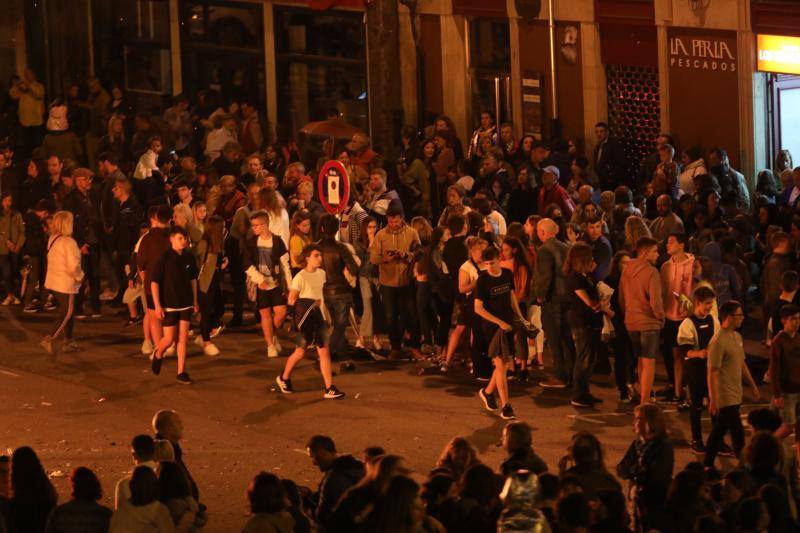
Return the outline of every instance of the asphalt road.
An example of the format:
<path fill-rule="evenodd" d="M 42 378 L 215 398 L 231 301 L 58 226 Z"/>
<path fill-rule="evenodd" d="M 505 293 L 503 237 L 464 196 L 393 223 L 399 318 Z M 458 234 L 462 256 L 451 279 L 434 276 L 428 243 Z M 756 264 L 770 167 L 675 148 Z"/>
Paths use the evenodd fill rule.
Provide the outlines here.
<path fill-rule="evenodd" d="M 152 415 L 161 408 L 175 409 L 182 417 L 185 430 L 185 459 L 200 488 L 202 501 L 209 507 L 208 531 L 239 531 L 247 519 L 245 489 L 255 473 L 265 470 L 314 488 L 321 476 L 305 454 L 306 439 L 319 432 L 332 436 L 341 452 L 359 454 L 366 446 L 381 445 L 390 452 L 403 455 L 421 478 L 431 469 L 444 446 L 454 436 L 465 436 L 476 446 L 484 463 L 497 468 L 504 457 L 499 446 L 504 420 L 484 410 L 476 394 L 479 387 L 462 367 L 446 375 L 418 375 L 418 367 L 408 362 L 359 362 L 355 372 L 338 375 L 334 381 L 348 396 L 340 401 L 322 400 L 322 380 L 310 361 L 303 362 L 292 379 L 298 393 L 286 397 L 275 391 L 274 378 L 283 367 L 287 350 L 279 359 L 266 359 L 262 338 L 255 327 L 223 334 L 215 340 L 223 353 L 217 358 L 206 357 L 191 342 L 188 369 L 196 384 L 187 387 L 174 381 L 175 361 L 168 358 L 159 377 L 151 375 L 147 358 L 140 354 L 140 327 L 123 329 L 120 320 L 109 313 L 101 319 L 76 322 L 75 333 L 83 350 L 54 358 L 41 351 L 38 342 L 52 319 L 52 314 L 22 315 L 18 309 L 0 308 L 0 398 L 4 407 L 0 427 L 0 451 L 28 444 L 36 449 L 59 491 L 62 502 L 70 498 L 67 478 L 74 467 L 85 465 L 95 470 L 104 485 L 104 502 L 111 506 L 115 481 L 132 470 L 128 443 L 135 434 L 149 432 Z M 532 384 L 511 384 L 512 403 L 519 418 L 534 427 L 534 447 L 554 471 L 573 433 L 582 429 L 596 434 L 604 445 L 608 466 L 613 469 L 632 439 L 632 406 L 618 403 L 611 376 L 596 376 L 592 392 L 606 401 L 597 409 L 577 410 L 569 405 L 567 392 L 544 391 Z M 688 451 L 688 417 L 667 406 L 680 467 L 694 458 Z M 759 351 L 758 343 L 748 342 L 748 351 Z"/>

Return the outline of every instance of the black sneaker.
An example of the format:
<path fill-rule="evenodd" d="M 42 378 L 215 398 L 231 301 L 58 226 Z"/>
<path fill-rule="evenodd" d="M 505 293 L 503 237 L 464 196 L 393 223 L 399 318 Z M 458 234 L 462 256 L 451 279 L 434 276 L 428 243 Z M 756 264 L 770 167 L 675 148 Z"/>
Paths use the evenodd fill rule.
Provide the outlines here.
<path fill-rule="evenodd" d="M 706 451 L 705 445 L 702 441 L 698 440 L 693 440 L 691 443 L 691 450 L 693 454 L 698 455 L 705 455 Z"/>
<path fill-rule="evenodd" d="M 83 312 L 80 312 L 74 316 L 75 319 L 80 320 L 84 320 L 88 318 L 88 315 Z"/>
<path fill-rule="evenodd" d="M 340 392 L 334 384 L 329 388 L 325 390 L 324 399 L 340 399 L 344 397 L 346 393 Z"/>
<path fill-rule="evenodd" d="M 733 450 L 727 443 L 723 442 L 718 453 L 719 456 L 724 457 L 734 457 L 736 456 Z"/>
<path fill-rule="evenodd" d="M 276 382 L 279 387 L 280 391 L 284 394 L 290 394 L 295 393 L 290 379 L 283 380 L 280 375 L 276 377 Z"/>
<path fill-rule="evenodd" d="M 603 400 L 591 394 L 587 394 L 586 399 L 590 401 L 594 404 L 603 403 Z"/>
<path fill-rule="evenodd" d="M 176 381 L 181 384 L 188 385 L 194 384 L 187 372 L 182 372 L 177 375 L 176 380 Z"/>
<path fill-rule="evenodd" d="M 160 358 L 154 356 L 152 357 L 151 366 L 151 370 L 154 375 L 159 375 L 160 373 L 163 362 L 163 356 Z"/>
<path fill-rule="evenodd" d="M 500 417 L 505 420 L 513 420 L 517 418 L 512 407 L 510 404 L 506 404 L 501 410 Z"/>
<path fill-rule="evenodd" d="M 655 392 L 657 398 L 662 402 L 667 403 L 676 403 L 675 389 L 671 386 L 666 387 Z"/>
<path fill-rule="evenodd" d="M 576 398 L 570 399 L 570 404 L 575 407 L 579 407 L 586 408 L 594 406 L 594 402 L 588 396 L 583 396 Z"/>
<path fill-rule="evenodd" d="M 102 316 L 102 314 L 98 311 L 93 311 L 90 316 L 90 317 L 94 319 L 101 318 Z"/>
<path fill-rule="evenodd" d="M 686 412 L 690 410 L 691 408 L 691 403 L 685 399 L 684 399 L 678 402 L 677 409 L 680 412 Z"/>
<path fill-rule="evenodd" d="M 494 395 L 486 394 L 485 389 L 481 388 L 478 394 L 485 406 L 488 411 L 493 412 L 498 410 L 498 406 Z"/>
<path fill-rule="evenodd" d="M 23 310 L 23 313 L 31 314 L 38 313 L 42 310 L 37 306 L 33 305 L 28 305 L 30 306 L 26 306 Z"/>

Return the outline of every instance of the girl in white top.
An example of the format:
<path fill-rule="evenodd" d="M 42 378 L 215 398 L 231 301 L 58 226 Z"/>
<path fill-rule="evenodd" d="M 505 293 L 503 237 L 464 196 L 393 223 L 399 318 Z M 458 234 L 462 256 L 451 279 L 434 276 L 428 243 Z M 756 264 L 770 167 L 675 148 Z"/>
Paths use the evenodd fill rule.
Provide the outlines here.
<path fill-rule="evenodd" d="M 283 241 L 287 249 L 289 248 L 289 241 L 291 236 L 289 215 L 282 202 L 282 200 L 277 191 L 269 189 L 262 189 L 261 194 L 261 207 L 269 214 L 269 229 L 272 234 L 280 237 Z"/>
<path fill-rule="evenodd" d="M 321 372 L 325 387 L 324 399 L 338 399 L 345 395 L 333 384 L 329 345 L 330 329 L 330 317 L 324 302 L 323 286 L 326 280 L 325 271 L 320 268 L 322 264 L 322 253 L 317 245 L 312 244 L 305 247 L 302 254 L 305 266 L 292 280 L 288 298 L 289 305 L 295 306 L 295 319 L 298 329 L 296 348 L 287 361 L 283 373 L 275 379 L 283 394 L 290 394 L 294 392 L 291 382 L 291 374 L 295 366 L 305 357 L 307 345 L 313 342 L 317 345 Z M 303 305 L 308 300 L 315 301 L 310 305 Z"/>
<path fill-rule="evenodd" d="M 463 334 L 470 327 L 472 322 L 473 306 L 470 298 L 475 288 L 479 274 L 479 266 L 482 262 L 482 252 L 488 245 L 487 241 L 479 237 L 470 237 L 466 242 L 469 253 L 469 259 L 460 266 L 458 273 L 458 288 L 457 303 L 459 312 L 456 326 L 448 342 L 445 359 L 440 369 L 443 373 L 447 371 Z"/>
<path fill-rule="evenodd" d="M 50 334 L 43 339 L 40 344 L 50 355 L 54 354 L 61 348 L 60 337 L 64 336 L 63 347 L 67 352 L 78 348 L 73 338 L 74 299 L 81 285 L 84 274 L 81 267 L 81 254 L 76 242 L 72 237 L 73 227 L 73 213 L 66 211 L 59 211 L 52 216 L 51 235 L 48 241 L 47 263 L 47 271 L 45 281 L 45 288 L 51 291 L 58 303 L 58 314 Z"/>

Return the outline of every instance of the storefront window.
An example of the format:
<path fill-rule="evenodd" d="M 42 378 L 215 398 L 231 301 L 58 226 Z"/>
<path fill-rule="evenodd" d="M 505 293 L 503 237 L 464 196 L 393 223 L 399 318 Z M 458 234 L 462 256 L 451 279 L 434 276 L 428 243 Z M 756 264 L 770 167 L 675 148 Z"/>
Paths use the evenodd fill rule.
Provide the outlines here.
<path fill-rule="evenodd" d="M 265 82 L 263 36 L 263 8 L 259 4 L 239 2 L 204 2 L 200 0 L 181 1 L 181 42 L 184 91 L 194 97 L 199 90 L 212 90 L 218 92 L 226 102 L 233 100 L 246 100 L 265 112 Z"/>
<path fill-rule="evenodd" d="M 169 5 L 167 0 L 117 0 L 113 2 L 93 1 L 92 9 L 95 56 L 95 68 L 97 75 L 107 83 L 120 83 L 130 92 L 163 95 L 171 93 L 171 63 L 169 49 Z"/>
<path fill-rule="evenodd" d="M 469 23 L 469 58 L 470 86 L 472 95 L 471 110 L 472 122 L 477 126 L 482 111 L 487 110 L 496 116 L 498 124 L 512 119 L 510 91 L 510 47 L 509 26 L 507 21 L 472 19 Z"/>
<path fill-rule="evenodd" d="M 362 13 L 335 11 L 320 12 L 304 9 L 274 6 L 274 20 L 277 67 L 278 107 L 278 123 L 284 134 L 292 135 L 309 122 L 323 120 L 334 114 L 341 114 L 347 122 L 368 132 L 368 109 L 365 61 L 365 39 Z"/>

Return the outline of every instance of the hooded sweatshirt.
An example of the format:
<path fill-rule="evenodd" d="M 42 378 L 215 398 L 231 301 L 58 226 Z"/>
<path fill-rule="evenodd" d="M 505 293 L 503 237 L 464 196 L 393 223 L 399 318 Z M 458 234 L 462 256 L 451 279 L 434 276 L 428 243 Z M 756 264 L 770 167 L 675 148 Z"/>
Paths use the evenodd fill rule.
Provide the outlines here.
<path fill-rule="evenodd" d="M 645 331 L 660 330 L 663 326 L 664 315 L 661 282 L 659 271 L 648 261 L 644 258 L 638 258 L 631 261 L 623 271 L 620 283 L 620 304 L 624 314 L 625 326 L 629 331 Z"/>
<path fill-rule="evenodd" d="M 723 263 L 721 249 L 717 242 L 712 241 L 704 246 L 703 250 L 703 254 L 711 260 L 714 279 L 714 288 L 716 295 L 717 304 L 720 306 L 731 300 L 737 300 L 742 301 L 742 283 L 733 267 L 729 264 Z"/>
<path fill-rule="evenodd" d="M 660 273 L 661 277 L 665 317 L 673 321 L 680 321 L 689 316 L 688 309 L 681 305 L 679 297 L 676 297 L 674 293 L 691 297 L 693 286 L 693 270 L 694 256 L 690 254 L 686 254 L 686 258 L 678 263 L 673 256 L 662 265 Z"/>

